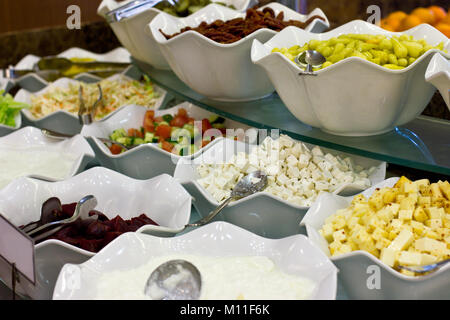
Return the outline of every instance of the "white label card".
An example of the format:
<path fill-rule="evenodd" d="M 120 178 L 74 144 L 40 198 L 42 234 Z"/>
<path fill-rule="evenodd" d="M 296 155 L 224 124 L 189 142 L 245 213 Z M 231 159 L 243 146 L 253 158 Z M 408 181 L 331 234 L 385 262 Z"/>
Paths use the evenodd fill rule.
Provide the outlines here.
<path fill-rule="evenodd" d="M 0 258 L 0 264 L 3 264 L 5 260 L 9 265 L 15 264 L 17 270 L 30 281 L 35 285 L 35 267 L 34 244 L 34 240 L 14 225 L 0 214 Z M 4 269 L 1 265 L 0 268 Z"/>

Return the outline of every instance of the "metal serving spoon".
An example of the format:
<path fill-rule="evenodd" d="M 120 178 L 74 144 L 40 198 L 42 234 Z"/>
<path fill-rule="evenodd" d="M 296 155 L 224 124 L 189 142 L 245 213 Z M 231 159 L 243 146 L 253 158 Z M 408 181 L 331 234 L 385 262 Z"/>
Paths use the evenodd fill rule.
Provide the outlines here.
<path fill-rule="evenodd" d="M 148 279 L 144 290 L 145 294 L 152 298 L 154 300 L 197 300 L 200 296 L 202 282 L 201 281 L 201 275 L 198 269 L 191 263 L 185 260 L 171 260 L 162 264 L 153 271 Z"/>
<path fill-rule="evenodd" d="M 57 228 L 53 228 L 50 230 L 38 235 L 34 237 L 35 241 L 39 240 L 48 236 L 60 230 L 63 226 L 75 222 L 79 218 L 83 219 L 92 218 L 97 218 L 95 217 L 89 217 L 89 212 L 93 210 L 97 206 L 97 200 L 93 195 L 89 195 L 84 197 L 79 201 L 77 202 L 75 210 L 73 215 L 69 218 L 57 221 L 50 222 L 40 226 L 32 230 L 27 232 L 29 236 L 53 226 L 58 226 Z"/>
<path fill-rule="evenodd" d="M 434 264 L 427 265 L 421 266 L 399 266 L 399 268 L 400 268 L 411 271 L 417 273 L 425 273 L 433 271 L 437 271 L 438 268 L 450 262 L 450 259 L 446 259 L 446 260 L 441 261 Z"/>
<path fill-rule="evenodd" d="M 184 260 L 171 260 L 161 265 L 153 271 L 148 280 L 144 289 L 145 294 L 156 300 L 195 300 L 199 298 L 201 287 L 201 275 L 197 268 L 189 262 Z M 262 171 L 255 171 L 242 178 L 233 189 L 229 198 L 224 201 L 206 217 L 196 222 L 187 225 L 184 227 L 196 227 L 204 225 L 210 221 L 234 199 L 242 198 L 263 190 L 267 185 L 267 175 Z M 170 277 L 171 279 L 166 282 Z"/>
<path fill-rule="evenodd" d="M 313 50 L 307 50 L 300 53 L 300 54 L 295 57 L 295 63 L 305 70 L 305 72 L 299 74 L 313 75 L 317 75 L 313 72 L 313 68 L 317 68 L 322 66 L 322 65 L 326 60 L 326 59 L 322 54 L 317 51 Z"/>
<path fill-rule="evenodd" d="M 37 63 L 38 70 L 59 70 L 64 71 L 69 69 L 70 67 L 75 66 L 84 67 L 88 69 L 100 68 L 104 69 L 111 68 L 123 68 L 128 67 L 131 63 L 108 62 L 98 61 L 73 61 L 69 59 L 61 57 L 50 56 L 41 58 Z"/>
<path fill-rule="evenodd" d="M 241 179 L 236 185 L 233 189 L 229 198 L 224 201 L 214 210 L 210 214 L 204 218 L 196 222 L 187 225 L 184 227 L 196 227 L 201 226 L 209 222 L 229 204 L 232 200 L 241 198 L 246 197 L 262 190 L 267 186 L 267 176 L 265 172 L 259 170 L 251 173 Z"/>
<path fill-rule="evenodd" d="M 73 137 L 76 135 L 71 135 L 62 133 L 47 129 L 41 129 L 42 134 L 49 138 L 51 138 L 61 140 L 68 139 Z M 96 137 L 98 139 L 102 142 L 110 145 L 112 144 L 116 144 L 125 149 L 125 150 L 129 150 L 137 146 L 130 146 L 132 147 L 125 146 L 125 145 L 112 140 L 104 138 Z"/>

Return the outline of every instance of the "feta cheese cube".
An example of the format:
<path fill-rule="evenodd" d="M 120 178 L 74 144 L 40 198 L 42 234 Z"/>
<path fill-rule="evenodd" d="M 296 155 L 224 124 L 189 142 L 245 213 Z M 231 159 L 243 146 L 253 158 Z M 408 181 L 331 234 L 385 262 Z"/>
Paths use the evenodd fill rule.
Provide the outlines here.
<path fill-rule="evenodd" d="M 407 266 L 416 266 L 421 265 L 422 258 L 422 254 L 415 252 L 401 251 L 398 256 L 398 260 L 399 264 Z"/>
<path fill-rule="evenodd" d="M 414 235 L 410 230 L 404 229 L 400 232 L 400 233 L 392 242 L 389 247 L 390 248 L 398 251 L 402 251 L 406 249 L 412 243 L 414 239 Z"/>
<path fill-rule="evenodd" d="M 397 252 L 399 251 L 388 247 L 387 248 L 383 248 L 381 251 L 380 260 L 387 265 L 391 267 L 394 267 L 396 263 Z"/>

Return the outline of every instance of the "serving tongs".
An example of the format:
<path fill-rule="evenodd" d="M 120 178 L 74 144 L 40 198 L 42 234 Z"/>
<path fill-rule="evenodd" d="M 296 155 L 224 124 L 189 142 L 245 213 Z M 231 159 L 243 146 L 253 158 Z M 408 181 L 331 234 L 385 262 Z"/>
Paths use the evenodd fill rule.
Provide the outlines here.
<path fill-rule="evenodd" d="M 80 73 L 87 73 L 98 76 L 102 78 L 121 72 L 131 64 L 126 63 L 103 61 L 73 61 L 69 59 L 61 57 L 50 56 L 41 58 L 33 67 L 32 69 L 17 69 L 10 65 L 7 69 L 1 69 L 1 76 L 10 80 L 14 80 L 30 73 L 34 73 L 48 81 L 54 81 L 59 78 L 64 77 L 72 77 Z M 76 72 L 72 74 L 66 74 L 65 72 L 69 70 L 73 66 L 81 68 L 80 72 Z"/>
<path fill-rule="evenodd" d="M 23 227 L 22 229 L 27 235 L 32 237 L 36 241 L 43 239 L 55 233 L 63 228 L 69 224 L 73 223 L 79 219 L 83 220 L 88 218 L 92 219 L 96 219 L 99 217 L 97 215 L 89 216 L 89 212 L 93 210 L 97 205 L 97 199 L 93 195 L 89 195 L 84 197 L 79 201 L 77 202 L 75 210 L 73 215 L 69 218 L 50 222 L 41 224 L 43 216 L 41 213 L 41 220 L 29 224 Z"/>
<path fill-rule="evenodd" d="M 83 89 L 82 85 L 80 85 L 79 90 L 79 109 L 78 114 L 79 120 L 82 125 L 86 125 L 90 124 L 94 122 L 96 109 L 98 105 L 102 100 L 103 96 L 102 91 L 100 84 L 96 84 L 99 90 L 99 97 L 95 103 L 90 107 L 86 107 L 83 96 Z"/>
<path fill-rule="evenodd" d="M 136 0 L 125 4 L 106 13 L 105 18 L 108 23 L 113 23 L 118 22 L 122 20 L 136 15 L 148 9 L 152 8 L 161 3 L 167 3 L 173 6 L 175 6 L 178 0 Z"/>

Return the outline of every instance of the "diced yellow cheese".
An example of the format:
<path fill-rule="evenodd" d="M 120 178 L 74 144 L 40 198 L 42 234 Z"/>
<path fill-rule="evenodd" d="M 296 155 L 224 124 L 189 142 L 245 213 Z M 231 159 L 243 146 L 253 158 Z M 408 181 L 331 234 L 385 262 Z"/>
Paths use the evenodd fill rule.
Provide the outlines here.
<path fill-rule="evenodd" d="M 434 183 L 430 185 L 432 194 L 432 198 L 439 199 L 439 198 L 443 198 L 443 195 L 438 184 L 436 183 Z"/>
<path fill-rule="evenodd" d="M 425 208 L 425 210 L 427 213 L 430 219 L 441 219 L 445 216 L 445 212 L 443 207 L 440 208 L 432 206 L 432 207 Z"/>
<path fill-rule="evenodd" d="M 381 250 L 380 259 L 381 261 L 387 265 L 391 267 L 394 267 L 396 263 L 396 259 L 398 251 L 391 248 L 384 248 Z"/>
<path fill-rule="evenodd" d="M 391 188 L 393 189 L 386 188 L 386 189 L 383 193 L 383 201 L 386 205 L 387 204 L 395 202 L 396 197 L 398 194 L 399 190 L 396 188 Z"/>
<path fill-rule="evenodd" d="M 400 233 L 392 242 L 389 247 L 390 248 L 398 251 L 402 251 L 408 247 L 414 240 L 414 236 L 412 232 L 406 229 L 403 229 Z"/>
<path fill-rule="evenodd" d="M 406 193 L 417 193 L 419 189 L 418 190 L 418 185 L 412 182 L 407 182 L 409 183 L 405 183 L 404 186 L 403 191 Z"/>
<path fill-rule="evenodd" d="M 431 204 L 431 197 L 427 196 L 420 196 L 419 198 L 418 196 L 418 200 L 417 205 L 424 207 L 429 207 Z"/>
<path fill-rule="evenodd" d="M 389 239 L 385 238 L 381 238 L 380 240 L 376 241 L 375 248 L 379 250 L 381 250 L 388 247 L 390 245 L 391 241 Z"/>
<path fill-rule="evenodd" d="M 421 236 L 425 228 L 425 225 L 423 223 L 413 220 L 409 222 L 411 223 L 410 224 L 413 229 L 413 231 L 416 235 Z"/>
<path fill-rule="evenodd" d="M 396 183 L 394 186 L 394 188 L 398 188 L 403 191 L 403 187 L 405 183 L 411 183 L 411 180 L 410 180 L 404 176 L 402 176 Z"/>
<path fill-rule="evenodd" d="M 339 241 L 341 242 L 345 241 L 347 237 L 346 236 L 345 230 L 343 229 L 342 229 L 335 231 L 333 234 L 333 238 L 335 241 Z"/>
<path fill-rule="evenodd" d="M 414 198 L 410 197 L 406 197 L 400 201 L 400 210 L 414 210 L 415 208 L 415 204 L 416 202 Z"/>
<path fill-rule="evenodd" d="M 422 179 L 414 181 L 414 183 L 419 189 L 420 191 L 420 187 L 423 186 L 428 186 L 430 185 L 430 181 L 427 179 Z"/>
<path fill-rule="evenodd" d="M 442 220 L 440 219 L 430 219 L 425 222 L 425 225 L 433 229 L 441 228 L 442 226 Z"/>
<path fill-rule="evenodd" d="M 333 228 L 331 224 L 325 224 L 321 230 L 322 231 L 322 235 L 328 242 L 332 242 L 333 240 Z"/>
<path fill-rule="evenodd" d="M 444 181 L 438 181 L 438 185 L 441 191 L 448 201 L 449 199 L 450 201 L 450 183 L 448 181 L 442 182 Z"/>
<path fill-rule="evenodd" d="M 404 269 L 400 269 L 399 272 L 404 275 L 414 277 L 415 275 L 415 273 L 409 270 Z"/>
<path fill-rule="evenodd" d="M 415 252 L 411 252 L 403 251 L 399 253 L 398 257 L 398 261 L 400 265 L 411 266 L 416 266 L 421 265 L 422 255 L 421 253 Z"/>
<path fill-rule="evenodd" d="M 404 221 L 407 221 L 412 219 L 413 215 L 413 209 L 409 209 L 407 210 L 400 210 L 398 216 L 398 218 Z"/>
<path fill-rule="evenodd" d="M 338 230 L 344 228 L 346 224 L 346 222 L 344 218 L 342 217 L 337 217 L 337 218 L 333 220 L 332 225 L 334 230 Z"/>
<path fill-rule="evenodd" d="M 422 253 L 421 256 L 422 256 L 421 260 L 421 264 L 419 265 L 427 265 L 431 264 L 436 263 L 438 259 L 434 256 L 429 254 L 426 254 Z"/>
<path fill-rule="evenodd" d="M 415 210 L 413 215 L 415 220 L 422 223 L 428 220 L 428 216 L 424 209 L 421 207 L 417 207 Z"/>
<path fill-rule="evenodd" d="M 440 254 L 444 252 L 447 248 L 445 243 L 434 239 L 426 238 L 421 238 L 414 241 L 414 247 L 418 250 L 422 252 L 426 252 L 439 255 Z"/>

